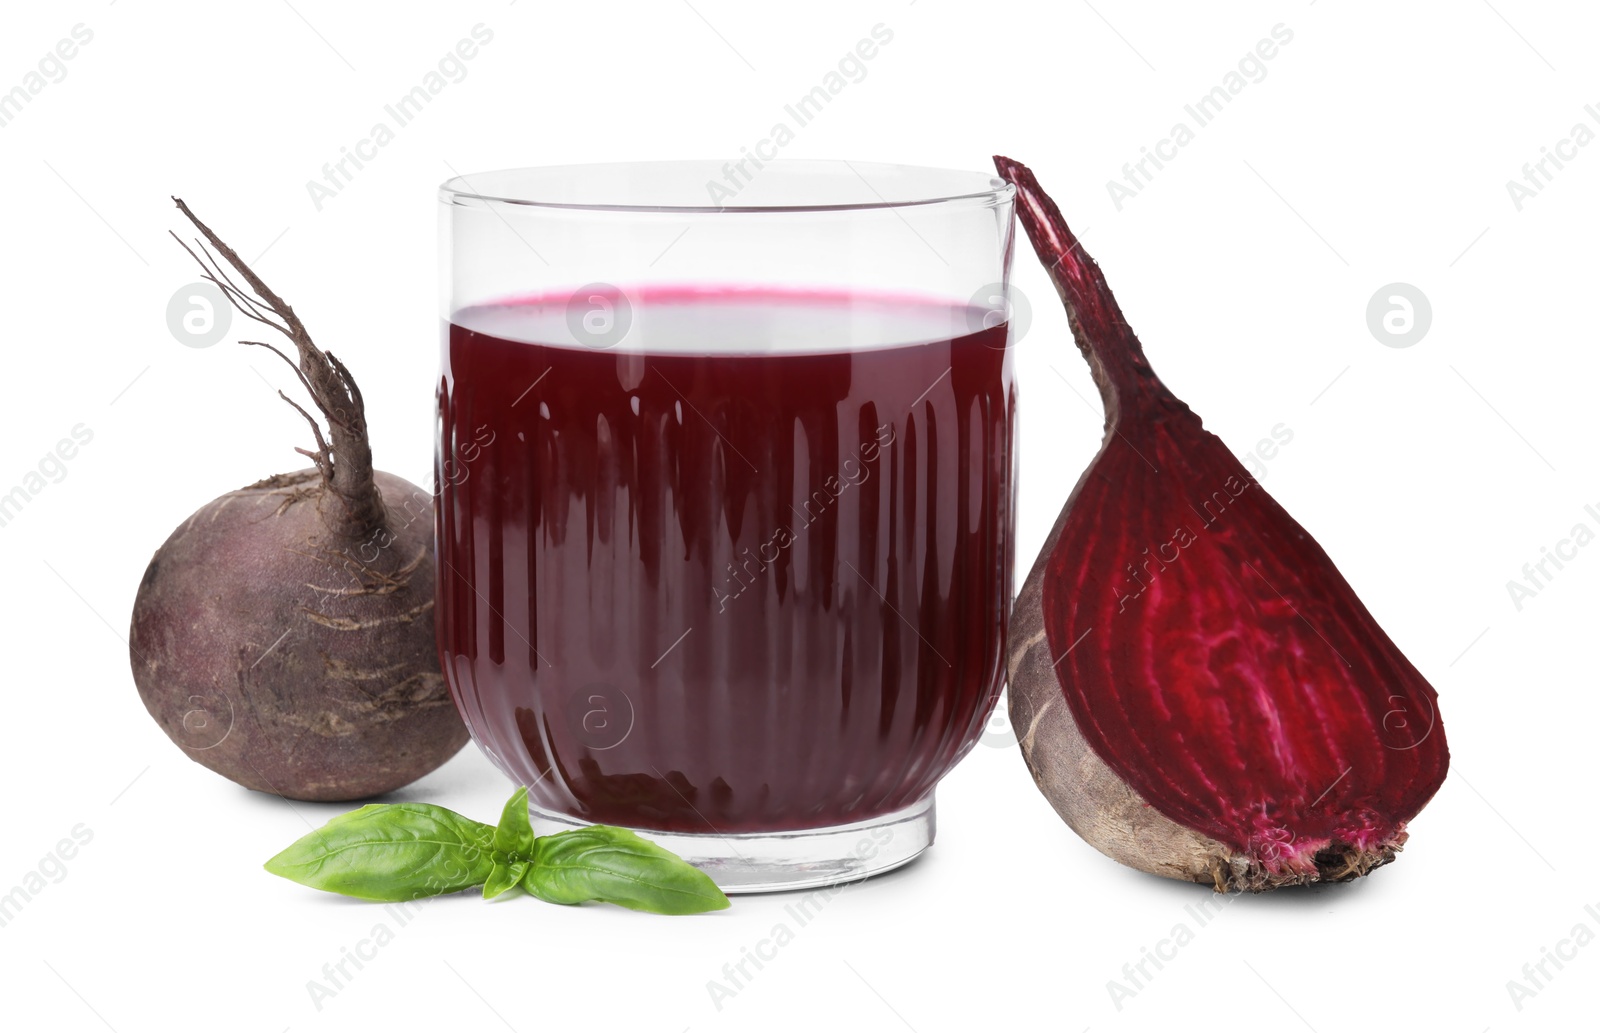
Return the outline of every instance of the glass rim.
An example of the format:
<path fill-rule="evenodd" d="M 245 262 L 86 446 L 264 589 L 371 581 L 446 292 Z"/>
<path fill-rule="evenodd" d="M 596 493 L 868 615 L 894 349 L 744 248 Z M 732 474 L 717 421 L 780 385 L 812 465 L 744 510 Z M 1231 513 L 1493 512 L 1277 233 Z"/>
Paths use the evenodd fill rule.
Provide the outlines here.
<path fill-rule="evenodd" d="M 862 200 L 782 203 L 737 203 L 737 190 L 729 203 L 647 203 L 560 199 L 560 188 L 553 183 L 562 177 L 575 178 L 581 173 L 674 172 L 681 175 L 695 169 L 707 172 L 706 186 L 725 175 L 735 162 L 713 160 L 637 161 L 520 167 L 451 177 L 439 185 L 439 202 L 451 206 L 476 203 L 531 208 L 603 212 L 727 214 L 842 212 L 969 204 L 992 206 L 1012 201 L 1016 187 L 993 174 L 935 167 L 828 159 L 771 159 L 760 164 L 758 172 L 747 177 L 746 185 L 760 174 L 770 187 L 774 178 L 788 180 L 796 190 L 807 177 L 815 183 L 826 172 L 839 173 L 843 168 L 854 174 L 865 196 Z M 863 173 L 877 173 L 879 178 L 898 177 L 930 186 L 893 197 L 886 197 Z M 506 189 L 512 182 L 529 184 L 518 189 Z"/>

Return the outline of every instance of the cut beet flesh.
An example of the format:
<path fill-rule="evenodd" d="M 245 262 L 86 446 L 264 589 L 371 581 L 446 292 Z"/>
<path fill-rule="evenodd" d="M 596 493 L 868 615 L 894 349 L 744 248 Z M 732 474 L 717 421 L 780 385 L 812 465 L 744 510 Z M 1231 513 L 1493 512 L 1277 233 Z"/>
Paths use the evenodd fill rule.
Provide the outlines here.
<path fill-rule="evenodd" d="M 1010 701 L 1025 755 L 1041 787 L 1071 825 L 1094 845 L 1125 863 L 1164 875 L 1246 889 L 1355 877 L 1392 859 L 1406 838 L 1406 824 L 1438 790 L 1448 767 L 1448 750 L 1433 688 L 1382 630 L 1318 543 L 1262 488 L 1225 445 L 1155 375 L 1099 271 L 1025 166 L 997 157 L 1000 173 L 1018 187 L 1018 215 L 1067 306 L 1071 327 L 1105 400 L 1107 430 L 1102 448 L 1075 488 L 1022 591 L 1013 620 Z"/>

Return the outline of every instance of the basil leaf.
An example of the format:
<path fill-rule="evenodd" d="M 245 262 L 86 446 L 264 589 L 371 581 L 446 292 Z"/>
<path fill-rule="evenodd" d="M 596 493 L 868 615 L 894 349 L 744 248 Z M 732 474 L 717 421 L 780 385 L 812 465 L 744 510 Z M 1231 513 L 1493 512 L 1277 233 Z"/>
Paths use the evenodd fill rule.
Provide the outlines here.
<path fill-rule="evenodd" d="M 527 787 L 518 787 L 504 806 L 500 821 L 493 834 L 493 867 L 484 884 L 483 897 L 491 900 L 520 885 L 532 863 L 536 838 L 531 823 L 527 800 L 528 792 Z"/>
<path fill-rule="evenodd" d="M 531 865 L 531 861 L 521 860 L 508 863 L 496 862 L 483 888 L 483 895 L 485 899 L 495 898 L 520 885 Z"/>
<path fill-rule="evenodd" d="M 504 806 L 499 825 L 494 832 L 494 850 L 513 859 L 532 860 L 536 833 L 532 829 L 527 799 L 528 791 L 525 786 L 516 790 Z"/>
<path fill-rule="evenodd" d="M 483 883 L 491 873 L 494 829 L 439 806 L 417 803 L 369 805 L 330 820 L 323 828 L 309 833 L 265 863 L 266 871 L 313 888 L 374 901 L 403 901 L 468 889 Z"/>
<path fill-rule="evenodd" d="M 533 895 L 550 903 L 573 904 L 591 900 L 605 901 L 636 910 L 665 914 L 689 914 L 728 908 L 729 901 L 708 876 L 669 851 L 624 829 L 608 826 L 591 826 L 537 838 L 533 863 L 522 884 Z"/>

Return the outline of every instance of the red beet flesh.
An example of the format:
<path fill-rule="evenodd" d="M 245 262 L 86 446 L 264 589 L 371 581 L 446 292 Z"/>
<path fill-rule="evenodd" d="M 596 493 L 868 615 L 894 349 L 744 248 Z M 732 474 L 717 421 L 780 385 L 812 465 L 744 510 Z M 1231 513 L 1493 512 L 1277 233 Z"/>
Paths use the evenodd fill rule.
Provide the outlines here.
<path fill-rule="evenodd" d="M 1211 871 L 1138 862 L 1144 847 L 1096 842 L 1081 802 L 1052 801 L 1087 839 L 1125 863 L 1181 878 L 1210 878 L 1220 888 L 1264 889 L 1283 884 L 1354 877 L 1391 859 L 1406 838 L 1405 825 L 1435 793 L 1447 773 L 1448 751 L 1434 690 L 1379 626 L 1321 547 L 1253 478 L 1231 452 L 1155 375 L 1100 273 L 1026 166 L 997 157 L 1000 174 L 1018 187 L 1019 217 L 1066 304 L 1075 335 L 1106 403 L 1107 431 L 1101 450 L 1076 487 L 1023 593 L 1037 591 L 1042 634 L 1030 644 L 1048 648 L 1048 664 L 1077 734 L 1137 800 L 1214 844 Z M 1096 780 L 1061 762 L 1050 779 L 1041 776 L 1051 744 L 1028 735 L 1023 749 L 1047 793 L 1094 790 Z M 1020 682 L 1041 679 L 1044 665 L 1013 652 L 1013 716 L 1021 731 L 1040 723 L 1044 708 L 1037 695 L 1016 714 Z"/>

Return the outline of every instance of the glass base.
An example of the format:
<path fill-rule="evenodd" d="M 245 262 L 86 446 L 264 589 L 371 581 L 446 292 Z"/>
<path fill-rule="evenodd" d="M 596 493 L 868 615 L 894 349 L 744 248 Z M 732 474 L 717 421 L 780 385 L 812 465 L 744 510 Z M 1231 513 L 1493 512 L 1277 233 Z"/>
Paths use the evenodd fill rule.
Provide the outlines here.
<path fill-rule="evenodd" d="M 891 871 L 912 861 L 933 843 L 936 829 L 934 799 L 932 792 L 925 799 L 899 811 L 855 823 L 789 832 L 727 834 L 666 832 L 637 828 L 632 831 L 675 853 L 707 873 L 725 893 L 732 894 L 794 890 L 833 885 Z M 582 827 L 591 823 L 529 805 L 535 834 L 546 835 Z"/>

